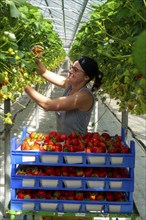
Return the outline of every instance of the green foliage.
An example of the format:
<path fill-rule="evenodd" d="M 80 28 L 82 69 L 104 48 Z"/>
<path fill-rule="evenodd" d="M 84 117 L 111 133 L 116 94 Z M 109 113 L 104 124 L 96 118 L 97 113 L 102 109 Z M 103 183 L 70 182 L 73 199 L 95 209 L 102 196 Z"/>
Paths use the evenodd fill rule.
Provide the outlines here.
<path fill-rule="evenodd" d="M 145 79 L 146 77 L 146 30 L 144 31 L 140 34 L 136 40 L 133 50 L 133 55 L 135 63 L 137 67 L 141 72 L 142 73 L 145 75 Z"/>
<path fill-rule="evenodd" d="M 98 62 L 100 70 L 104 73 L 102 89 L 100 90 L 100 94 L 104 96 L 105 93 L 109 94 L 111 98 L 116 99 L 119 106 L 119 112 L 126 108 L 133 114 L 146 114 L 146 102 L 145 83 L 146 75 L 144 74 L 146 53 L 144 47 L 145 36 L 140 37 L 139 35 L 146 29 L 146 8 L 142 0 L 121 0 L 117 1 L 113 0 L 108 0 L 103 4 L 94 4 L 89 21 L 83 23 L 70 50 L 69 55 L 72 60 L 75 60 L 79 56 L 84 54 L 94 58 Z M 134 52 L 132 51 L 135 44 Z M 138 55 L 139 52 L 140 58 Z"/>
<path fill-rule="evenodd" d="M 26 84 L 34 84 L 36 85 L 45 82 L 41 78 L 35 71 L 36 65 L 34 61 L 34 57 L 35 55 L 31 52 L 31 48 L 35 45 L 40 45 L 44 47 L 44 55 L 42 58 L 43 63 L 49 68 L 47 69 L 54 70 L 58 67 L 65 57 L 65 52 L 61 41 L 57 33 L 53 30 L 53 26 L 50 20 L 45 19 L 37 7 L 33 6 L 24 0 L 11 0 L 7 1 L 3 0 L 0 3 L 0 101 L 2 102 L 6 99 L 11 99 L 13 102 L 18 96 L 18 94 L 22 93 Z"/>

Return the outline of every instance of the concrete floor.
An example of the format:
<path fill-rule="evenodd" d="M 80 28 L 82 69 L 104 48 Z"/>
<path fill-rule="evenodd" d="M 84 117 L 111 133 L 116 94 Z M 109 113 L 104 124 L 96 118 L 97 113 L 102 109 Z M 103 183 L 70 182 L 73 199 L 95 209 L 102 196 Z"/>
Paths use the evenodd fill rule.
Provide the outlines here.
<path fill-rule="evenodd" d="M 135 176 L 135 182 L 134 201 L 139 213 L 139 219 L 146 220 L 146 153 L 138 140 L 145 144 L 146 138 L 146 116 L 139 117 L 130 115 L 129 118 L 129 128 L 128 132 L 127 141 L 134 140 L 136 145 L 136 153 Z M 54 112 L 45 112 L 39 108 L 36 109 L 34 103 L 28 99 L 28 98 L 24 93 L 22 103 L 25 103 L 26 106 L 27 104 L 27 108 L 19 112 L 15 118 L 15 122 L 11 130 L 11 137 L 17 136 L 16 137 L 21 139 L 21 131 L 23 126 L 27 126 L 29 132 L 37 129 L 38 131 L 45 132 L 56 129 L 55 116 Z M 103 105 L 100 100 L 98 102 L 92 116 L 91 121 L 89 125 L 89 130 L 92 131 L 96 130 L 100 132 L 104 132 L 105 131 L 109 133 L 114 135 L 116 133 L 120 134 L 121 130 L 121 113 L 118 112 L 118 107 L 116 105 L 114 100 L 110 100 L 110 105 L 109 103 L 109 99 L 107 99 L 107 105 Z M 4 200 L 4 162 L 3 141 L 1 138 L 0 143 L 0 165 L 1 163 L 0 170 L 0 209 L 1 211 L 3 206 Z M 63 92 L 57 88 L 51 88 L 47 91 L 47 95 L 53 97 L 58 97 Z M 14 112 L 19 111 L 19 106 L 16 104 L 13 110 Z M 97 121 L 96 127 L 92 127 L 92 121 Z M 5 219 L 1 213 L 0 220 Z M 18 216 L 18 220 L 24 219 L 20 216 Z M 133 133 L 135 138 L 137 139 L 133 138 Z M 126 220 L 126 218 L 123 219 Z"/>

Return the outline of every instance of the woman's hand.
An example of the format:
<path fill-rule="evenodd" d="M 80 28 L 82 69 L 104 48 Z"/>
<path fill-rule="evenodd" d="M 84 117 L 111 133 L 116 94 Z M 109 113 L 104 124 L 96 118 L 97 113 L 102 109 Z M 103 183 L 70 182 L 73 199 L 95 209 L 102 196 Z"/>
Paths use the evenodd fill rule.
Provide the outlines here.
<path fill-rule="evenodd" d="M 36 72 L 41 75 L 46 72 L 46 68 L 42 63 L 40 59 L 43 54 L 44 47 L 43 47 L 40 45 L 34 45 L 36 46 L 32 47 L 31 51 L 32 51 L 34 55 L 35 53 L 35 61 L 38 67 L 37 66 Z"/>

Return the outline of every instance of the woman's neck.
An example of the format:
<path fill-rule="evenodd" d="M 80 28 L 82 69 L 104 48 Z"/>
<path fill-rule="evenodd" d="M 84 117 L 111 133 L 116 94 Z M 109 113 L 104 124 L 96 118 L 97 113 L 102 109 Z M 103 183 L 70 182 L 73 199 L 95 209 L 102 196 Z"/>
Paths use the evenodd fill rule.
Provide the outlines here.
<path fill-rule="evenodd" d="M 69 95 L 71 95 L 77 92 L 82 88 L 86 86 L 87 85 L 74 86 L 71 85 L 71 90 L 69 91 Z"/>

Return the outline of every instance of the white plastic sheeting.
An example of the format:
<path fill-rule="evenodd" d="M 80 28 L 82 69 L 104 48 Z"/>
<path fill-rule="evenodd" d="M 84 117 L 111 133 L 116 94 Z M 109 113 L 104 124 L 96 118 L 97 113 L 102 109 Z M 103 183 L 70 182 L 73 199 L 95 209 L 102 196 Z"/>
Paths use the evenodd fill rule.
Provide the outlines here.
<path fill-rule="evenodd" d="M 83 21 L 88 21 L 88 20 L 90 16 L 90 12 L 92 9 L 92 4 L 101 4 L 106 1 L 104 0 L 28 0 L 28 2 L 35 6 L 38 6 L 42 12 L 44 16 L 52 21 L 54 28 L 54 29 L 59 35 L 61 40 L 62 40 L 64 48 L 66 49 L 70 48 L 76 34 L 81 26 Z"/>

